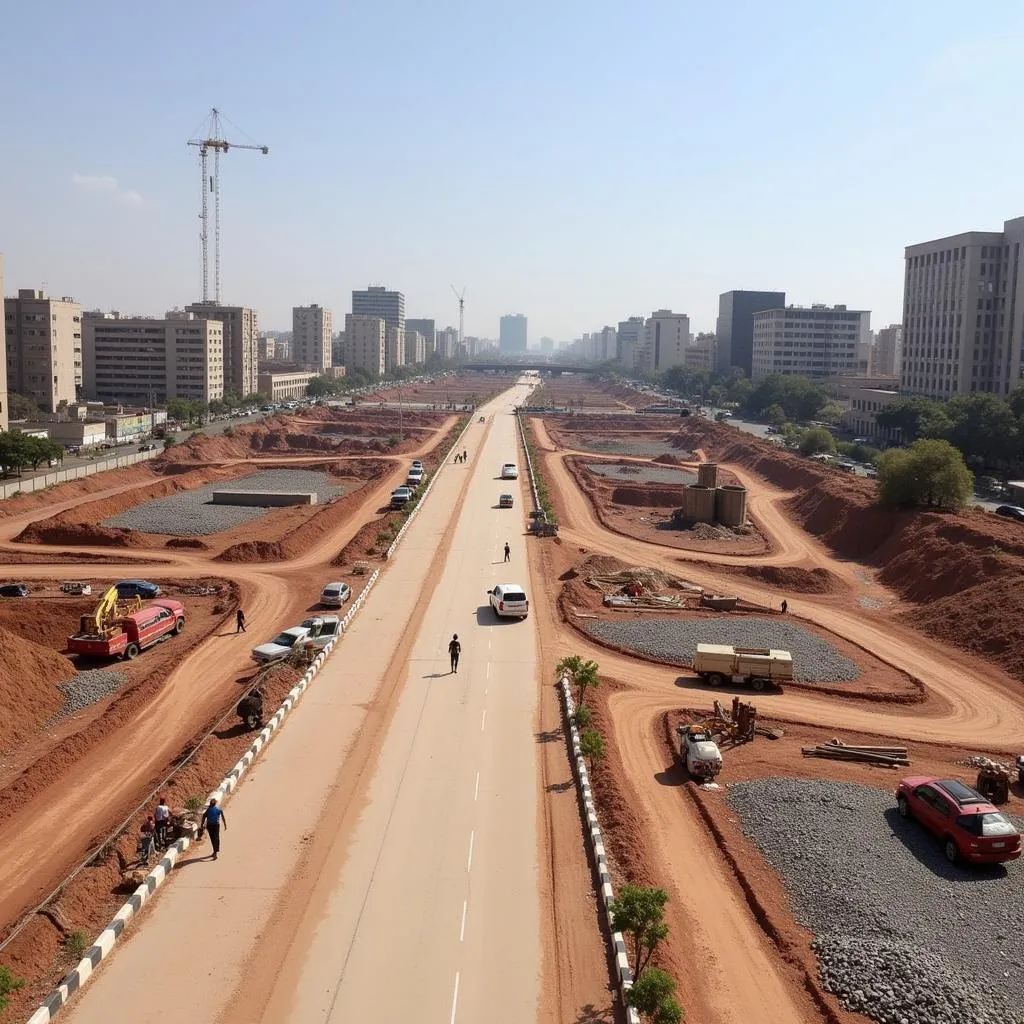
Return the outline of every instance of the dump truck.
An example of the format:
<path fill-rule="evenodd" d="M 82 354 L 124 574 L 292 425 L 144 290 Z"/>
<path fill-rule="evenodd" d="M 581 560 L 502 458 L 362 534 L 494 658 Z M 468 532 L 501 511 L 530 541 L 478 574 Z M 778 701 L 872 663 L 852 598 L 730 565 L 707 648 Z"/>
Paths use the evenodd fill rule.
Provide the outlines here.
<path fill-rule="evenodd" d="M 691 777 L 704 782 L 712 780 L 722 769 L 722 755 L 708 728 L 702 724 L 680 724 L 676 730 L 676 752 L 679 759 L 685 766 Z"/>
<path fill-rule="evenodd" d="M 792 655 L 788 651 L 764 648 L 748 648 L 714 644 L 697 644 L 693 667 L 697 675 L 710 686 L 717 687 L 730 683 L 739 683 L 760 692 L 768 688 L 782 689 L 782 684 L 793 679 Z"/>
<path fill-rule="evenodd" d="M 111 587 L 105 593 L 92 613 L 81 617 L 79 632 L 67 639 L 68 653 L 97 658 L 122 658 L 130 661 L 143 650 L 163 640 L 180 633 L 185 627 L 184 607 L 180 602 L 168 599 L 157 599 L 143 606 L 139 598 L 119 599 L 117 588 Z"/>

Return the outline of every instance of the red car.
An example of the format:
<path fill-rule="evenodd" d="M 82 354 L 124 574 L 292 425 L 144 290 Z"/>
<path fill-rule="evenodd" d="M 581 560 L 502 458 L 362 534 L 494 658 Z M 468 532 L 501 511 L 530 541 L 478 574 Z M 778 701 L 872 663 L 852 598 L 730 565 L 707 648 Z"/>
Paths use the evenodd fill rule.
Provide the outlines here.
<path fill-rule="evenodd" d="M 946 859 L 954 863 L 961 859 L 973 863 L 994 863 L 1012 860 L 1021 856 L 1021 835 L 1010 820 L 983 796 L 974 789 L 959 781 L 932 777 L 908 777 L 900 781 L 896 794 L 899 813 L 905 819 L 915 818 L 943 842 Z"/>

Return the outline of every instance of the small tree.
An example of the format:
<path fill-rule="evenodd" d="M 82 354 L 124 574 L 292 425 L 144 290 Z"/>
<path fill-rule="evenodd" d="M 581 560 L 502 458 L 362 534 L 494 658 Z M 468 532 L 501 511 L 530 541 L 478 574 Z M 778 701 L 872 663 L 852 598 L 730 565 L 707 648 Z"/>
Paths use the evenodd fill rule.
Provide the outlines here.
<path fill-rule="evenodd" d="M 799 442 L 799 449 L 801 453 L 808 456 L 820 453 L 835 451 L 835 441 L 833 436 L 825 427 L 815 427 L 806 431 Z"/>
<path fill-rule="evenodd" d="M 596 662 L 589 660 L 584 660 L 579 654 L 564 657 L 556 666 L 556 677 L 568 676 L 571 686 L 577 690 L 576 704 L 578 708 L 583 706 L 587 689 L 596 687 L 599 683 L 598 666 Z"/>
<path fill-rule="evenodd" d="M 580 738 L 580 746 L 581 754 L 588 760 L 591 773 L 594 769 L 595 762 L 603 759 L 606 753 L 606 749 L 604 740 L 600 733 L 594 728 L 586 728 Z"/>
<path fill-rule="evenodd" d="M 684 1018 L 682 1009 L 675 998 L 676 984 L 673 978 L 665 972 L 656 968 L 648 967 L 639 976 L 628 993 L 628 1004 L 633 1007 L 653 1024 L 680 1024 Z"/>
<path fill-rule="evenodd" d="M 25 984 L 24 979 L 18 978 L 13 975 L 8 967 L 0 965 L 0 1012 L 8 1008 L 10 1001 L 8 997 L 13 993 L 21 989 Z"/>
<path fill-rule="evenodd" d="M 592 719 L 592 715 L 590 707 L 582 706 L 577 708 L 573 716 L 574 722 L 578 730 L 582 730 L 586 729 L 590 726 Z"/>
<path fill-rule="evenodd" d="M 947 441 L 935 439 L 922 439 L 914 442 L 908 449 L 894 449 L 884 452 L 878 460 L 879 498 L 884 504 L 949 508 L 963 506 L 973 493 L 973 476 L 964 462 L 962 454 Z"/>
<path fill-rule="evenodd" d="M 633 946 L 633 960 L 636 976 L 640 976 L 649 963 L 655 950 L 668 933 L 668 925 L 663 922 L 664 909 L 668 898 L 667 893 L 661 889 L 628 884 L 620 889 L 619 895 L 611 905 L 613 930 L 624 933 Z"/>

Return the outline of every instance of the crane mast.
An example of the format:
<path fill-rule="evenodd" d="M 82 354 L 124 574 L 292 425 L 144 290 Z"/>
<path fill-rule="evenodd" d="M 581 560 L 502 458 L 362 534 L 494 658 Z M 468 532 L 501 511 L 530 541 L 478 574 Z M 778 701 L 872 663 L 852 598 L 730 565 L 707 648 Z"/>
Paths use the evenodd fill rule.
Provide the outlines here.
<path fill-rule="evenodd" d="M 210 115 L 204 123 L 201 136 L 188 140 L 188 145 L 198 147 L 200 155 L 201 183 L 201 253 L 202 299 L 204 303 L 209 301 L 209 195 L 213 195 L 214 219 L 214 301 L 219 305 L 221 298 L 221 260 L 220 251 L 221 239 L 220 216 L 220 155 L 232 149 L 252 150 L 267 155 L 270 149 L 265 145 L 230 142 L 223 137 L 222 120 L 226 120 L 217 108 L 212 108 Z M 212 151 L 213 157 L 213 174 L 209 174 L 209 155 Z"/>
<path fill-rule="evenodd" d="M 460 352 L 464 343 L 464 302 L 465 288 L 460 292 L 455 289 L 454 285 L 450 285 L 458 301 L 459 313 L 459 334 L 458 338 Z"/>

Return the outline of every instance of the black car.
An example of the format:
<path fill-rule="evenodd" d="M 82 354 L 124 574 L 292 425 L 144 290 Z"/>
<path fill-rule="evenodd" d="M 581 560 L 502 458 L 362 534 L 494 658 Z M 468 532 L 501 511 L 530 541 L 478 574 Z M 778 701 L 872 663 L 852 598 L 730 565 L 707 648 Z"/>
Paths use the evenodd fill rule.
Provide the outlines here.
<path fill-rule="evenodd" d="M 1010 505 L 1002 505 L 996 508 L 995 513 L 997 515 L 1016 520 L 1019 522 L 1024 522 L 1024 508 Z"/>
<path fill-rule="evenodd" d="M 30 593 L 29 588 L 23 584 L 8 584 L 0 586 L 0 597 L 9 597 L 13 598 L 24 597 L 28 597 Z"/>
<path fill-rule="evenodd" d="M 136 580 L 124 580 L 114 584 L 119 598 L 123 599 L 137 597 L 148 599 L 157 598 L 161 592 L 160 586 L 148 581 L 134 579 Z"/>

